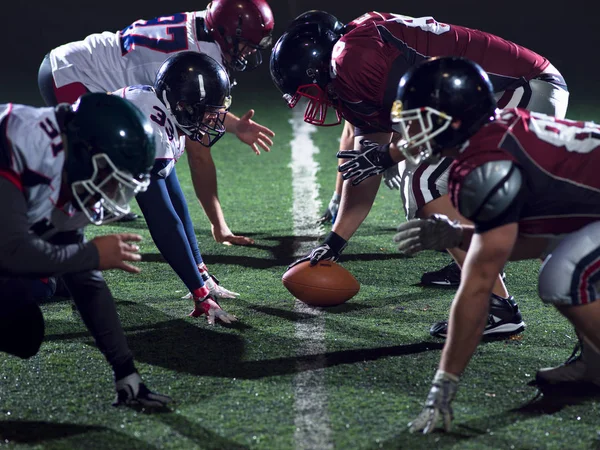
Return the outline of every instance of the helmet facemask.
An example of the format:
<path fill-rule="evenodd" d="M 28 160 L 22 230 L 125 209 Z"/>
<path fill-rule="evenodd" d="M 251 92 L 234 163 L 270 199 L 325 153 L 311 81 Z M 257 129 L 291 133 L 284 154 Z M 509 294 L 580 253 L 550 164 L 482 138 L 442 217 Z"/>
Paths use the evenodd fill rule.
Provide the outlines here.
<path fill-rule="evenodd" d="M 216 106 L 205 106 L 200 103 L 193 106 L 187 105 L 183 102 L 178 102 L 174 115 L 176 119 L 178 128 L 192 140 L 200 143 L 206 147 L 210 147 L 216 143 L 224 134 L 226 130 L 224 121 L 232 98 L 226 97 L 226 105 L 220 107 Z"/>
<path fill-rule="evenodd" d="M 88 179 L 80 180 L 71 183 L 71 188 L 75 204 L 87 217 L 93 225 L 101 225 L 117 220 L 130 212 L 129 202 L 139 193 L 146 191 L 150 181 L 149 174 L 137 179 L 128 172 L 118 169 L 106 153 L 99 153 L 92 156 L 91 160 L 92 168 L 92 174 Z"/>
<path fill-rule="evenodd" d="M 452 117 L 431 107 L 424 107 L 407 110 L 403 110 L 399 101 L 395 101 L 392 110 L 391 117 L 393 124 L 393 128 L 400 133 L 404 142 L 399 147 L 408 162 L 417 165 L 423 162 L 432 163 L 437 163 L 441 157 L 439 145 L 435 142 L 435 138 L 446 131 L 450 126 L 452 122 Z"/>
<path fill-rule="evenodd" d="M 228 36 L 227 35 L 226 40 L 231 47 L 228 53 L 230 58 L 229 67 L 230 65 L 231 70 L 240 72 L 253 70 L 263 63 L 262 51 L 268 49 L 272 44 L 272 36 L 270 35 L 263 37 L 258 45 L 257 45 L 238 35 L 234 37 Z M 236 32 L 241 33 L 241 29 L 239 27 Z"/>
<path fill-rule="evenodd" d="M 342 119 L 339 113 L 330 99 L 326 92 L 316 84 L 312 84 L 302 85 L 297 88 L 296 93 L 292 96 L 289 94 L 284 94 L 283 98 L 287 103 L 290 108 L 294 108 L 302 98 L 308 99 L 304 115 L 304 122 L 318 126 L 332 126 L 339 125 Z M 336 117 L 334 122 L 326 123 L 328 111 L 330 107 L 334 109 Z"/>

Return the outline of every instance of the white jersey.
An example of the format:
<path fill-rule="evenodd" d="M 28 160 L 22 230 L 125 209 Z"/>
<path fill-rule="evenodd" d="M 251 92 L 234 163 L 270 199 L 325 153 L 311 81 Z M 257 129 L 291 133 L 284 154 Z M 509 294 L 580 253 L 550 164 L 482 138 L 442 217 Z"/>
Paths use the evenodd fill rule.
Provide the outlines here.
<path fill-rule="evenodd" d="M 130 101 L 141 110 L 143 114 L 149 118 L 155 134 L 156 150 L 156 158 L 153 173 L 165 179 L 169 175 L 178 159 L 181 157 L 185 149 L 185 135 L 179 131 L 175 125 L 176 121 L 173 115 L 169 112 L 164 104 L 159 100 L 153 87 L 145 85 L 138 85 L 136 86 L 131 86 L 117 90 L 112 94 L 117 95 Z"/>
<path fill-rule="evenodd" d="M 79 82 L 92 92 L 111 92 L 126 86 L 139 85 L 153 85 L 157 71 L 168 56 L 184 51 L 195 51 L 206 54 L 224 65 L 222 52 L 218 44 L 210 40 L 199 41 L 197 37 L 196 18 L 203 20 L 206 11 L 197 11 L 161 17 L 150 20 L 139 20 L 118 32 L 105 32 L 90 35 L 83 40 L 66 44 L 52 50 L 49 55 L 54 81 L 58 88 L 74 82 Z"/>
<path fill-rule="evenodd" d="M 0 108 L 0 120 L 2 133 L 6 138 L 8 144 L 0 151 L 2 163 L 1 171 L 8 175 L 6 177 L 22 190 L 28 206 L 27 216 L 30 229 L 43 238 L 47 238 L 56 232 L 80 229 L 90 223 L 85 214 L 78 211 L 69 203 L 62 202 L 60 197 L 62 177 L 65 155 L 63 144 L 53 107 L 39 108 L 13 104 L 2 104 Z"/>

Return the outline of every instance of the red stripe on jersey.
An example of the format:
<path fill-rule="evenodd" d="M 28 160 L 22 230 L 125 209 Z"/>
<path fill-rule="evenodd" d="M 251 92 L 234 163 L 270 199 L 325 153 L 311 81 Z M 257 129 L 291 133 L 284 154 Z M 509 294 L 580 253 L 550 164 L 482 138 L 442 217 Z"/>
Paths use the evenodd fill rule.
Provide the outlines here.
<path fill-rule="evenodd" d="M 600 258 L 597 259 L 585 269 L 581 276 L 579 290 L 580 304 L 587 304 L 596 299 L 590 300 L 588 293 L 588 281 L 591 275 L 595 273 L 600 267 Z"/>
<path fill-rule="evenodd" d="M 424 172 L 429 166 L 428 164 L 420 164 L 416 170 L 413 176 L 412 181 L 412 190 L 414 194 L 417 207 L 418 210 L 425 205 L 425 201 L 420 184 L 422 176 Z"/>
<path fill-rule="evenodd" d="M 6 179 L 12 183 L 22 192 L 23 192 L 23 188 L 22 183 L 20 176 L 13 171 L 12 170 L 4 169 L 0 169 L 0 177 L 2 177 Z"/>

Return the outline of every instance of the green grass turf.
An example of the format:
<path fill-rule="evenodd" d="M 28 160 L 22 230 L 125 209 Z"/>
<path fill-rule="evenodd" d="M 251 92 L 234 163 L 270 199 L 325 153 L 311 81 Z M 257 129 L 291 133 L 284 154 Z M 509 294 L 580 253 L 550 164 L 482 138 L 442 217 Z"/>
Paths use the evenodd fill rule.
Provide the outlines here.
<path fill-rule="evenodd" d="M 186 293 L 184 286 L 160 257 L 142 221 L 89 229 L 89 236 L 118 231 L 135 231 L 144 236 L 142 274 L 105 273 L 141 372 L 150 387 L 173 396 L 177 402 L 171 412 L 152 414 L 110 407 L 113 395 L 111 371 L 67 301 L 44 304 L 48 336 L 39 354 L 26 362 L 2 355 L 0 383 L 0 445 L 35 448 L 133 448 L 294 449 L 294 379 L 301 359 L 293 327 L 303 317 L 294 311 L 294 302 L 279 280 L 292 255 L 293 242 L 289 111 L 275 96 L 263 95 L 255 118 L 277 132 L 274 151 L 258 156 L 228 135 L 213 150 L 219 174 L 220 196 L 228 223 L 234 232 L 253 236 L 255 247 L 226 247 L 213 242 L 208 222 L 193 195 L 185 158 L 178 163 L 178 173 L 189 201 L 203 255 L 210 269 L 228 287 L 241 293 L 240 299 L 222 301 L 223 307 L 241 319 L 234 327 L 208 326 L 204 321 L 187 317 L 192 302 L 179 298 Z M 568 356 L 576 339 L 570 327 L 551 307 L 543 306 L 536 294 L 537 261 L 508 264 L 508 286 L 520 305 L 528 328 L 516 339 L 481 344 L 462 381 L 454 407 L 456 417 L 453 433 L 417 437 L 406 432 L 406 424 L 419 413 L 440 355 L 441 342 L 428 336 L 429 325 L 446 317 L 453 290 L 423 288 L 417 285 L 423 271 L 437 269 L 449 261 L 445 255 L 429 252 L 407 260 L 396 253 L 392 240 L 395 226 L 403 219 L 399 194 L 382 186 L 372 212 L 349 245 L 341 261 L 361 283 L 361 292 L 348 303 L 325 312 L 325 370 L 326 404 L 333 446 L 342 449 L 404 448 L 509 449 L 586 449 L 598 447 L 598 405 L 591 400 L 563 396 L 536 398 L 536 389 L 527 385 L 539 367 L 558 364 Z M 318 130 L 313 139 L 320 148 L 320 198 L 326 205 L 334 188 L 335 153 L 341 127 Z M 250 103 L 243 97 L 234 103 L 234 111 L 241 115 Z"/>

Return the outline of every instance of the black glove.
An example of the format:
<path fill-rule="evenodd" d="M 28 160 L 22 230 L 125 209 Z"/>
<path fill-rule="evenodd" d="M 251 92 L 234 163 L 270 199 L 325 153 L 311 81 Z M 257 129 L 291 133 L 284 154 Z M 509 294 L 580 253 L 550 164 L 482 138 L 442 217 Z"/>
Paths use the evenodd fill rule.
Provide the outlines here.
<path fill-rule="evenodd" d="M 310 261 L 310 265 L 312 266 L 316 265 L 319 261 L 329 260 L 333 261 L 337 261 L 341 253 L 347 245 L 347 241 L 334 232 L 330 232 L 326 239 L 322 244 L 315 248 L 306 256 L 295 261 L 287 267 L 286 271 L 304 261 Z"/>
<path fill-rule="evenodd" d="M 338 167 L 338 171 L 342 173 L 342 179 L 347 180 L 353 178 L 352 185 L 355 186 L 371 176 L 378 175 L 396 164 L 392 159 L 389 153 L 390 144 L 381 145 L 365 139 L 360 141 L 361 146 L 361 150 L 346 150 L 338 151 L 337 157 L 343 159 L 351 159 Z"/>

